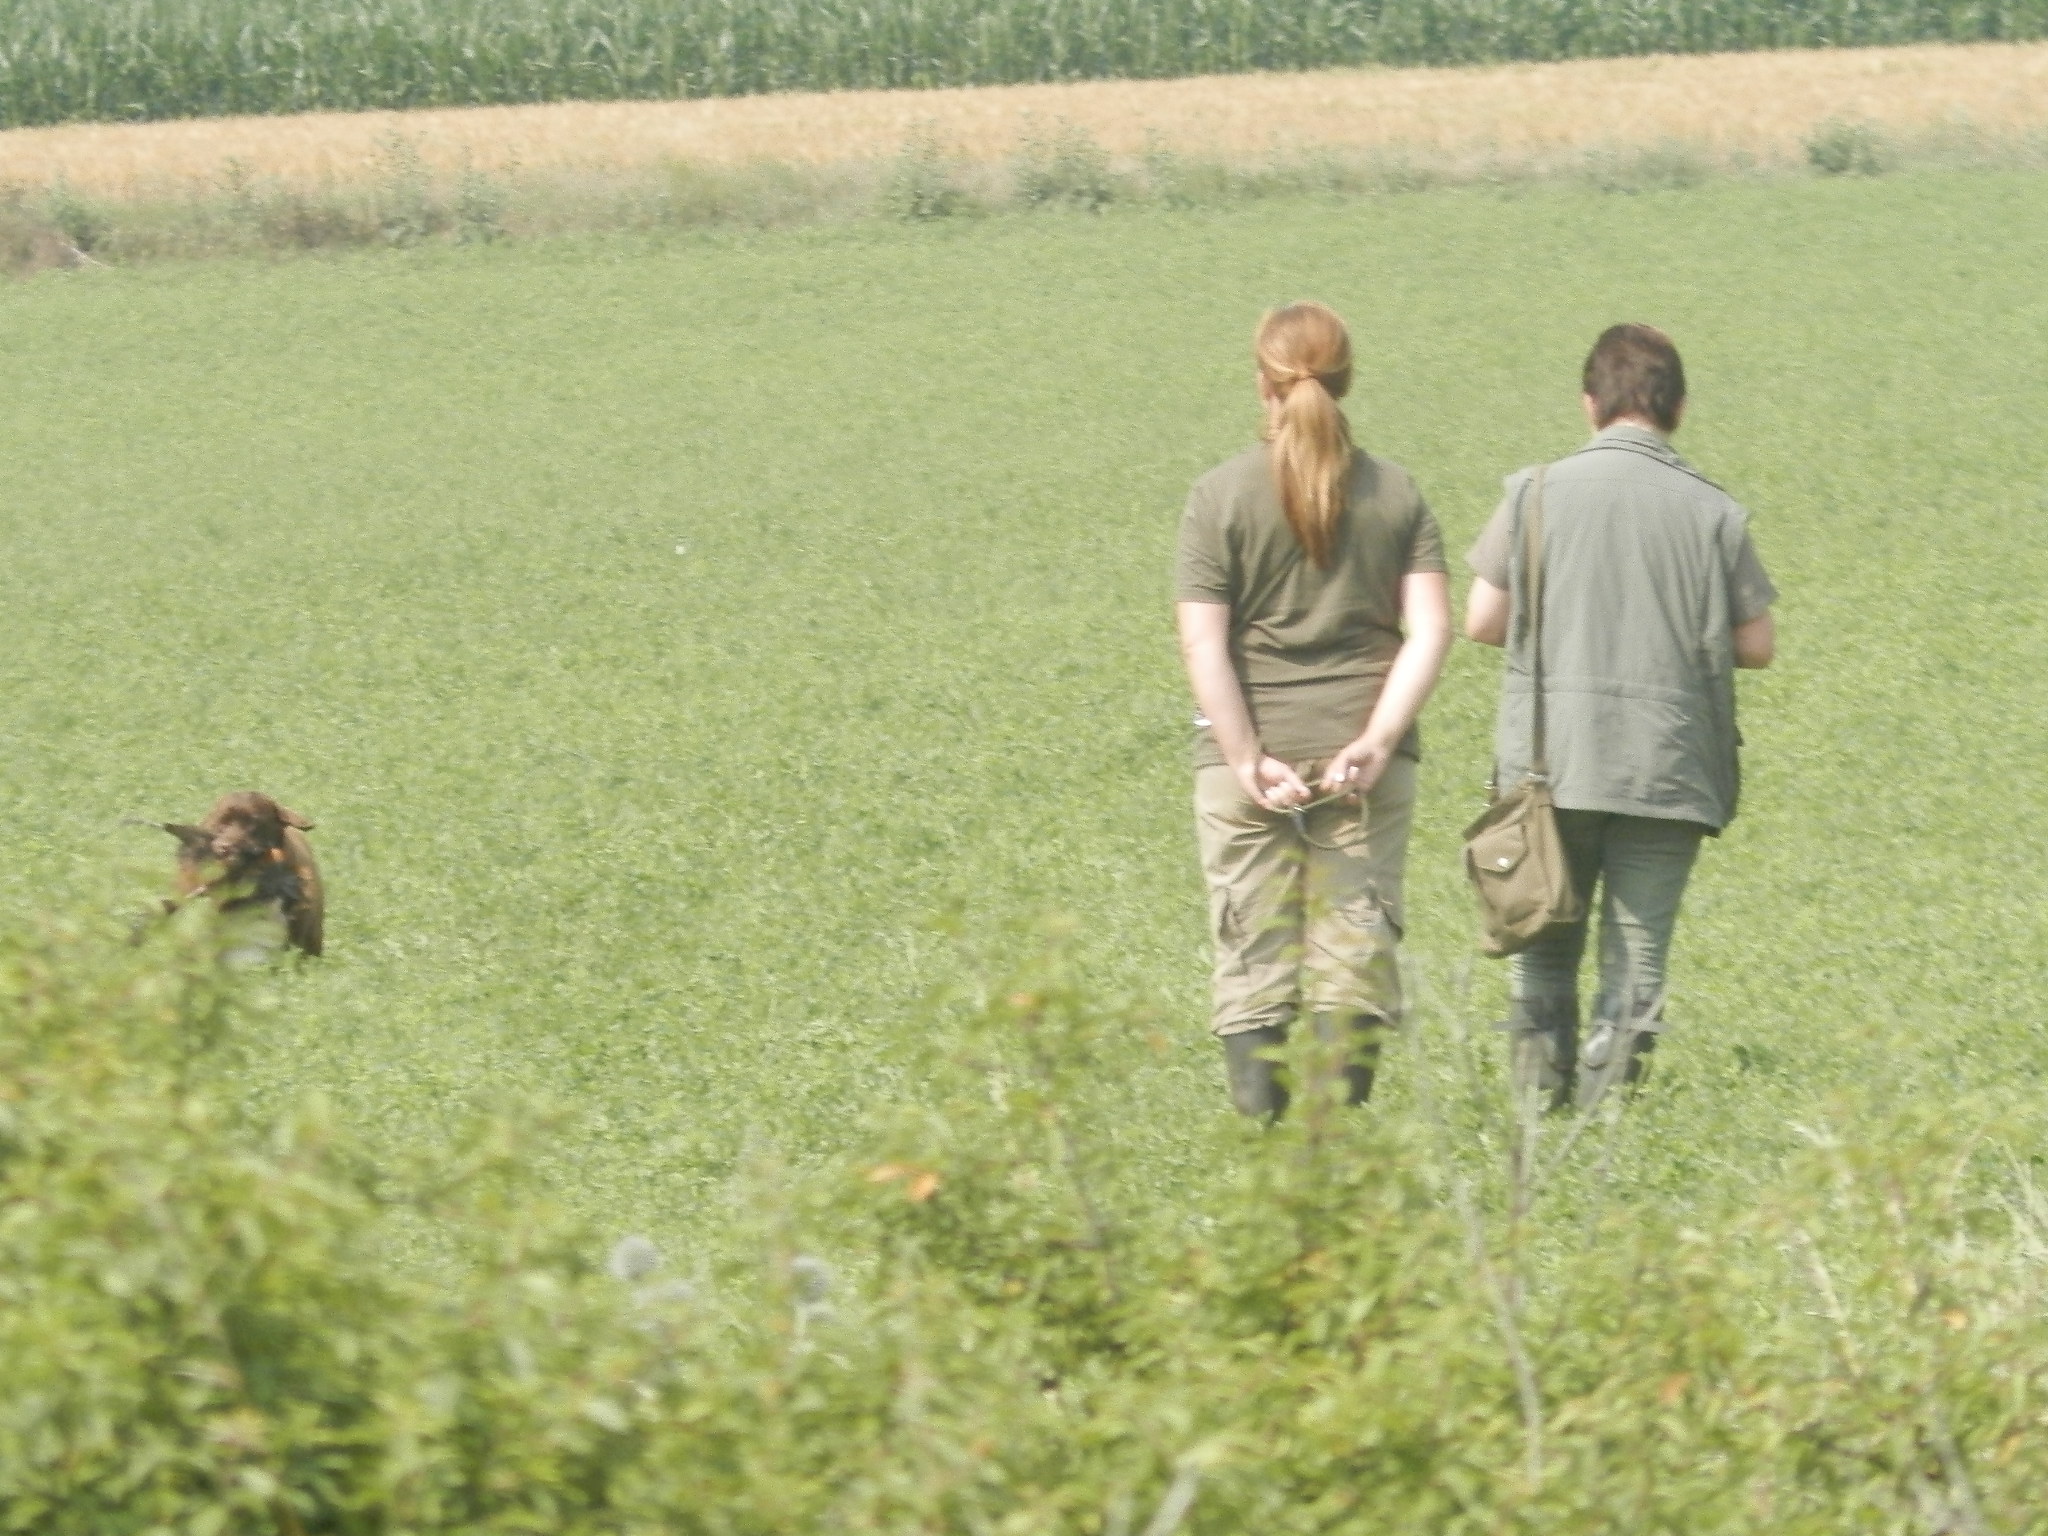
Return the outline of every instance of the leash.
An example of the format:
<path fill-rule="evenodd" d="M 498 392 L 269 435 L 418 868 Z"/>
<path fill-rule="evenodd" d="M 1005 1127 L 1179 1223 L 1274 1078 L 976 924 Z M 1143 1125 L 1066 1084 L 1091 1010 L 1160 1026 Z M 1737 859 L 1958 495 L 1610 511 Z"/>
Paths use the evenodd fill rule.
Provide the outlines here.
<path fill-rule="evenodd" d="M 1329 851 L 1339 851 L 1343 845 L 1333 842 L 1324 842 L 1312 837 L 1307 828 L 1307 813 L 1326 805 L 1343 800 L 1350 800 L 1358 806 L 1361 828 L 1365 818 L 1365 796 L 1356 790 L 1338 790 L 1321 795 L 1299 805 L 1281 808 L 1292 822 L 1298 836 L 1309 845 Z"/>

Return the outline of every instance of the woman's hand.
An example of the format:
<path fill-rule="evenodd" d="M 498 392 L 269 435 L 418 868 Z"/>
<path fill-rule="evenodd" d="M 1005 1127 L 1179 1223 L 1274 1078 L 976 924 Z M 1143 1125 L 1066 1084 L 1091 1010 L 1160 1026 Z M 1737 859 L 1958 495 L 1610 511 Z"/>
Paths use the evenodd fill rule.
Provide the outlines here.
<path fill-rule="evenodd" d="M 1447 577 L 1438 572 L 1412 572 L 1402 579 L 1404 638 L 1373 709 L 1359 736 L 1332 760 L 1320 781 L 1326 792 L 1369 793 L 1384 772 L 1396 746 L 1407 733 L 1436 684 L 1450 644 L 1450 614 Z"/>
<path fill-rule="evenodd" d="M 1307 802 L 1312 796 L 1308 787 L 1291 766 L 1269 754 L 1235 766 L 1235 771 L 1247 795 L 1265 809 L 1284 810 Z"/>
<path fill-rule="evenodd" d="M 1341 793 L 1360 797 L 1369 792 L 1381 777 L 1392 755 L 1392 749 L 1367 737 L 1361 737 L 1348 745 L 1329 762 L 1317 786 L 1323 794 Z"/>

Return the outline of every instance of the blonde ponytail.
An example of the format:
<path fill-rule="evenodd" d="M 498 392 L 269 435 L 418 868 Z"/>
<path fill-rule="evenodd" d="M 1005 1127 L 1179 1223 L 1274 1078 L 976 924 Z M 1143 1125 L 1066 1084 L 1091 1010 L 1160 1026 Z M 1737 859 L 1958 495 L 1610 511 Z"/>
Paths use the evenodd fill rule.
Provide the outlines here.
<path fill-rule="evenodd" d="M 1347 419 L 1337 402 L 1350 388 L 1352 361 L 1348 334 L 1341 318 L 1324 305 L 1304 301 L 1271 311 L 1260 321 L 1254 349 L 1261 374 L 1279 405 L 1267 440 L 1276 484 L 1285 515 L 1301 549 L 1316 566 L 1327 569 L 1333 560 L 1336 530 L 1345 505 L 1353 451 Z"/>

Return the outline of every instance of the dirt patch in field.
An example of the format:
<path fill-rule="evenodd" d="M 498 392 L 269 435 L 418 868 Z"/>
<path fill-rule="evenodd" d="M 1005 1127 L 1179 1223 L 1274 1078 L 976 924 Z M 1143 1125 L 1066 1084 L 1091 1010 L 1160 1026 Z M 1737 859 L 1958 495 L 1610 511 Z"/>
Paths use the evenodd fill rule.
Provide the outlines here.
<path fill-rule="evenodd" d="M 1119 158 L 1155 149 L 1237 163 L 1330 150 L 1409 156 L 1452 171 L 1495 159 L 1525 167 L 1606 150 L 1683 142 L 1719 159 L 1796 160 L 1819 122 L 1858 121 L 1896 135 L 1945 134 L 2001 139 L 2048 129 L 2048 43 L 1615 59 L 1461 69 L 1368 70 L 921 91 L 784 95 L 663 103 L 623 102 L 69 126 L 0 133 L 0 188 L 63 185 L 82 195 L 128 199 L 254 178 L 310 187 L 362 181 L 387 172 L 397 139 L 429 174 L 629 170 L 681 161 L 723 167 L 769 161 L 818 165 L 887 158 L 920 134 L 963 161 L 993 162 L 1015 154 L 1021 142 L 1071 126 Z"/>

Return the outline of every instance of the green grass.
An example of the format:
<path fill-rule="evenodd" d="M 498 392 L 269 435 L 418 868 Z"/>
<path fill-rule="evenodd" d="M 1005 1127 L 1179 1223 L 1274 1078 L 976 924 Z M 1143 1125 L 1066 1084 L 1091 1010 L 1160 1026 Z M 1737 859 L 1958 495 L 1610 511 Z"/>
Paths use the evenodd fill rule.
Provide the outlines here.
<path fill-rule="evenodd" d="M 686 6 L 649 0 L 136 0 L 0 0 L 0 127 L 64 121 L 563 100 L 726 95 L 765 91 L 958 85 L 1102 77 L 1148 77 L 1363 64 L 1458 64 L 1494 60 L 2041 37 L 2048 28 L 2045 0 L 1679 0 L 1651 7 L 1620 0 L 1315 0 L 1282 6 L 1251 0 L 1106 0 L 1076 7 L 1053 0 L 704 0 Z"/>
<path fill-rule="evenodd" d="M 1088 983 L 1156 1008 L 1167 1044 L 1133 1072 L 1118 1127 L 1130 1189 L 1192 1202 L 1233 1134 L 1204 1018 L 1205 958 L 1166 570 L 1185 485 L 1254 430 L 1247 341 L 1262 305 L 1315 294 L 1348 314 L 1360 348 L 1357 435 L 1415 471 L 1458 550 L 1477 532 L 1505 470 L 1576 443 L 1575 366 L 1592 334 L 1622 316 L 1665 324 L 1684 347 L 1696 396 L 1681 446 L 1744 501 L 1783 595 L 1779 667 L 1743 682 L 1747 807 L 1702 863 L 1680 932 L 1671 1036 L 1615 1164 L 1619 1200 L 1718 1204 L 1765 1179 L 1834 1092 L 2030 1099 L 2048 1062 L 2048 794 L 2038 764 L 2048 479 L 2037 448 L 2048 401 L 2048 201 L 2036 176 L 1974 174 L 1605 196 L 1565 187 L 897 227 L 874 224 L 761 236 L 425 250 L 311 262 L 55 274 L 0 289 L 7 561 L 0 563 L 0 794 L 13 826 L 0 920 L 157 879 L 170 843 L 120 818 L 193 816 L 219 791 L 260 786 L 311 816 L 331 886 L 330 957 L 294 976 L 247 1072 L 263 1100 L 319 1088 L 387 1148 L 436 1142 L 479 1100 L 544 1093 L 570 1109 L 546 1171 L 600 1229 L 715 1244 L 749 1159 L 808 1163 L 843 1150 L 866 1110 L 920 1096 L 930 990 L 1017 954 L 1013 926 L 1049 909 L 1074 915 Z M 1471 948 L 1455 842 L 1483 780 L 1496 655 L 1461 646 L 1429 717 L 1409 949 L 1434 996 L 1455 994 Z M 1386 1114 L 1412 1101 L 1414 1062 L 1389 1070 Z M 1470 1011 L 1490 1014 L 1499 972 L 1479 967 Z"/>

